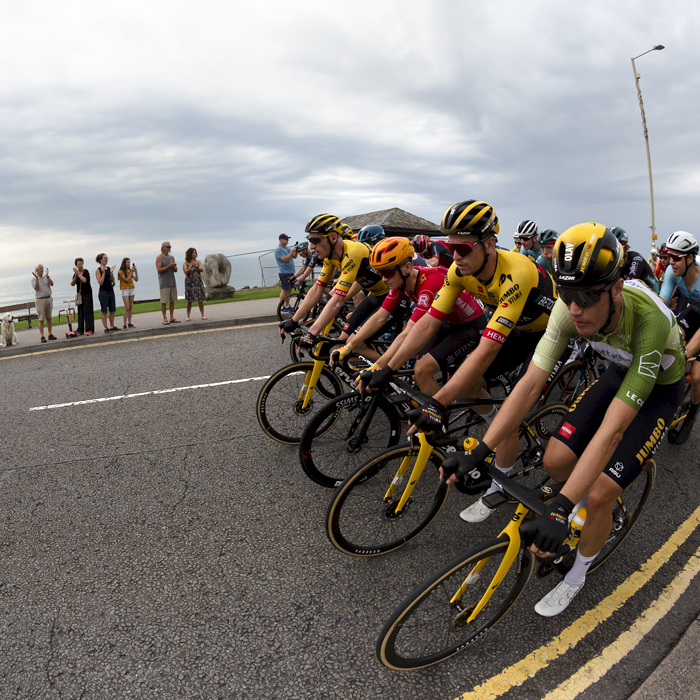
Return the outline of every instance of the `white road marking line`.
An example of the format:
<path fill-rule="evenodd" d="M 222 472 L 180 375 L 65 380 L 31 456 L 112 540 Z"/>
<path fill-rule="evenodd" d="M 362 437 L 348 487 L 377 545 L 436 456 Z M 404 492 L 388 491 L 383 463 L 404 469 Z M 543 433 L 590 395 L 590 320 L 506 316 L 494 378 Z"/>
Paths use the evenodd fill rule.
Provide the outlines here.
<path fill-rule="evenodd" d="M 257 381 L 268 379 L 270 375 L 264 376 L 210 383 L 143 392 L 86 400 L 51 405 L 32 407 L 28 409 L 31 411 L 37 411 L 89 404 L 153 395 L 164 394 L 187 390 L 221 386 L 233 384 Z"/>

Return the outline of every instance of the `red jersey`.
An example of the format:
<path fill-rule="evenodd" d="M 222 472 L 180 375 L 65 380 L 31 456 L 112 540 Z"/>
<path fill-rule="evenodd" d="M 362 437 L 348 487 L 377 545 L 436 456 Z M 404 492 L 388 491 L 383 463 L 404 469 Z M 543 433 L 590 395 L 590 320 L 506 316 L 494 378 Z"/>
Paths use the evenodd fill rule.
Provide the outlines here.
<path fill-rule="evenodd" d="M 382 308 L 393 314 L 406 295 L 417 306 L 409 320 L 416 323 L 430 308 L 436 295 L 442 287 L 447 273 L 447 268 L 439 267 L 417 267 L 418 276 L 415 293 L 411 293 L 407 290 L 391 290 L 382 304 Z M 452 325 L 460 325 L 468 323 L 480 317 L 483 313 L 481 306 L 471 294 L 465 290 L 458 298 L 451 312 L 445 316 L 445 320 Z"/>

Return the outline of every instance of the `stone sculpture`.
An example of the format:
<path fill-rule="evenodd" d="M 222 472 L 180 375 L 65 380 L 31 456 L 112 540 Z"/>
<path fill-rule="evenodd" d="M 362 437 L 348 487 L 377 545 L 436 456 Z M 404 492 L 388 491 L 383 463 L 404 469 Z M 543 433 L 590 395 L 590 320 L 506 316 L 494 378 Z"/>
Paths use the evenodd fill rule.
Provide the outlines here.
<path fill-rule="evenodd" d="M 226 256 L 222 254 L 210 254 L 205 257 L 203 264 L 204 270 L 202 275 L 205 286 L 205 291 L 207 299 L 212 300 L 233 298 L 236 289 L 228 285 L 231 274 L 231 266 L 230 262 Z"/>

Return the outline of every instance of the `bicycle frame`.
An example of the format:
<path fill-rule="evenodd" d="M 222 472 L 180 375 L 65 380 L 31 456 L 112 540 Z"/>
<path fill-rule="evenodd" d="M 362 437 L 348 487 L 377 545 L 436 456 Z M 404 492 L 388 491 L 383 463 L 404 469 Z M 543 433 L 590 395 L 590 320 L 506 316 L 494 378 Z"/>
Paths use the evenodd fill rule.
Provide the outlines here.
<path fill-rule="evenodd" d="M 306 409 L 308 406 L 313 394 L 324 366 L 325 366 L 325 360 L 313 358 L 314 365 L 313 369 L 306 374 L 302 388 L 299 395 L 299 401 L 303 398 L 302 409 Z M 333 318 L 322 331 L 322 335 L 329 333 L 333 325 L 334 320 Z M 316 357 L 320 351 L 327 341 L 320 341 L 316 346 Z"/>

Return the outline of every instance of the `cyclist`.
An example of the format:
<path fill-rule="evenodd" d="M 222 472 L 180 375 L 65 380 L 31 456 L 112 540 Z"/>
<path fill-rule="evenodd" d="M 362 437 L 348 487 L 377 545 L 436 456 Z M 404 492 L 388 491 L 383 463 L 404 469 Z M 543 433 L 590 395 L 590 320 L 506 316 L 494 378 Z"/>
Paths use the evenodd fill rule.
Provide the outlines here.
<path fill-rule="evenodd" d="M 540 244 L 538 240 L 538 226 L 534 221 L 528 220 L 523 220 L 518 225 L 514 235 L 514 239 L 521 244 L 520 253 L 532 258 L 535 262 L 540 253 Z"/>
<path fill-rule="evenodd" d="M 653 291 L 658 292 L 660 288 L 660 284 L 649 264 L 640 253 L 629 250 L 628 236 L 623 228 L 617 227 L 613 227 L 612 231 L 622 246 L 623 252 L 623 260 L 621 268 L 621 275 L 624 280 L 638 279 L 645 283 Z"/>
<path fill-rule="evenodd" d="M 409 301 L 416 305 L 407 326 L 375 364 L 375 369 L 387 375 L 393 371 L 386 369 L 390 360 L 394 357 L 413 327 L 429 310 L 435 296 L 443 286 L 447 270 L 442 267 L 414 267 L 412 260 L 415 251 L 406 238 L 393 237 L 385 239 L 376 245 L 369 260 L 373 268 L 379 271 L 390 290 L 381 307 L 348 342 L 345 346 L 333 354 L 333 361 L 338 361 L 349 355 L 358 344 L 376 335 L 395 313 L 402 302 Z M 436 372 L 460 361 L 476 344 L 486 324 L 482 308 L 469 292 L 463 291 L 453 310 L 438 327 L 435 339 L 423 335 L 421 349 L 426 351 L 416 365 L 415 378 L 420 390 L 432 394 L 440 388 L 434 378 Z M 357 384 L 364 390 L 364 385 L 361 381 Z"/>
<path fill-rule="evenodd" d="M 685 336 L 686 346 L 686 354 L 688 358 L 696 357 L 691 370 L 690 408 L 680 429 L 674 428 L 669 431 L 669 442 L 676 444 L 683 444 L 691 433 L 700 405 L 700 362 L 696 361 L 700 347 L 700 268 L 696 260 L 699 249 L 697 239 L 690 233 L 683 231 L 677 231 L 670 236 L 665 246 L 671 269 L 666 272 L 660 296 L 670 305 L 675 290 L 688 304 L 678 316 L 678 322 Z"/>
<path fill-rule="evenodd" d="M 450 237 L 448 243 L 455 260 L 429 311 L 414 326 L 399 350 L 384 370 L 377 370 L 368 382 L 370 388 L 386 380 L 389 373 L 401 367 L 406 360 L 416 354 L 458 304 L 461 294 L 466 290 L 493 312 L 477 346 L 449 381 L 421 409 L 421 414 L 409 431 L 421 430 L 427 432 L 441 430 L 444 420 L 445 406 L 458 398 L 490 398 L 484 386 L 489 379 L 516 369 L 534 348 L 545 329 L 555 298 L 552 280 L 548 273 L 520 254 L 496 249 L 495 237 L 499 230 L 498 218 L 493 207 L 483 201 L 467 200 L 456 204 L 447 211 L 442 221 L 441 230 Z M 499 451 L 496 465 L 505 472 L 511 469 L 518 452 L 519 441 L 516 429 Z M 479 500 L 460 514 L 468 522 L 478 522 L 489 516 L 489 510 Z M 496 409 L 477 409 L 488 423 L 496 416 Z"/>
<path fill-rule="evenodd" d="M 466 473 L 468 480 L 477 477 L 478 464 L 516 428 L 539 398 L 542 387 L 572 337 L 582 336 L 588 339 L 597 353 L 609 363 L 606 372 L 579 397 L 550 439 L 544 458 L 545 469 L 554 480 L 566 483 L 541 516 L 522 526 L 521 533 L 532 540 L 531 550 L 539 556 L 559 555 L 569 548 L 562 544 L 568 535 L 569 520 L 576 503 L 587 511 L 574 565 L 563 580 L 534 607 L 542 616 L 553 616 L 564 610 L 582 588 L 588 568 L 612 531 L 612 509 L 623 489 L 641 473 L 645 460 L 655 451 L 683 395 L 685 356 L 676 319 L 659 298 L 641 282 L 621 280 L 622 250 L 612 231 L 598 223 L 584 223 L 572 227 L 560 235 L 553 253 L 553 273 L 559 296 L 544 335 L 525 374 L 506 401 L 481 442 L 469 455 L 457 455 L 460 467 L 448 481 L 453 482 Z"/>
<path fill-rule="evenodd" d="M 546 229 L 539 234 L 540 253 L 535 262 L 546 270 L 546 271 L 551 273 L 551 261 L 554 245 L 559 235 L 557 232 L 551 229 Z"/>
<path fill-rule="evenodd" d="M 413 239 L 412 243 L 416 253 L 424 258 L 428 265 L 432 267 L 441 266 L 445 268 L 449 268 L 453 261 L 453 257 L 443 242 L 439 241 L 432 241 L 426 234 L 417 234 Z"/>
<path fill-rule="evenodd" d="M 664 243 L 658 247 L 658 261 L 654 270 L 654 274 L 663 286 L 665 272 L 669 264 L 668 252 Z"/>
<path fill-rule="evenodd" d="M 300 286 L 311 274 L 313 270 L 319 263 L 318 256 L 310 251 L 307 242 L 302 242 L 297 245 L 297 252 L 304 260 L 300 269 L 292 277 L 290 281 L 297 286 Z"/>
<path fill-rule="evenodd" d="M 310 347 L 314 344 L 316 336 L 334 319 L 344 304 L 347 297 L 353 298 L 362 291 L 369 293 L 352 315 L 352 323 L 357 324 L 348 330 L 348 335 L 375 310 L 389 291 L 379 274 L 370 267 L 369 260 L 370 249 L 364 244 L 342 238 L 340 231 L 341 221 L 336 215 L 322 214 L 312 218 L 306 225 L 307 238 L 310 249 L 324 261 L 322 271 L 315 284 L 308 293 L 291 319 L 280 324 L 280 334 L 292 332 L 318 302 L 333 276 L 335 270 L 340 269 L 340 276 L 333 291 L 331 298 L 300 342 L 303 347 Z M 365 304 L 371 300 L 371 304 Z"/>
<path fill-rule="evenodd" d="M 385 232 L 382 226 L 378 225 L 368 225 L 361 228 L 357 236 L 357 241 L 365 244 L 372 248 L 381 240 L 385 237 Z"/>

